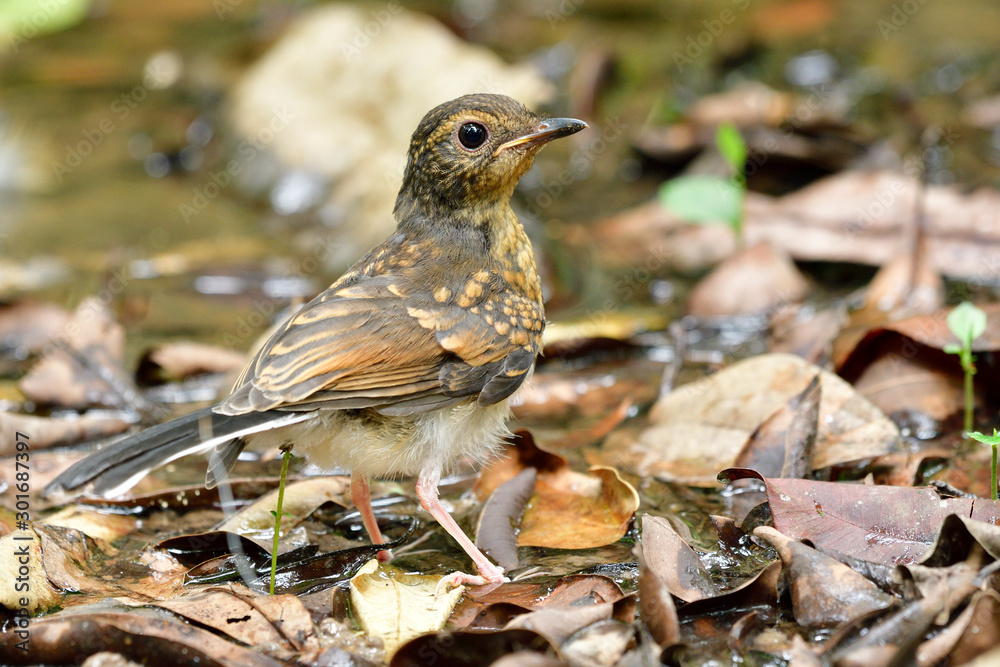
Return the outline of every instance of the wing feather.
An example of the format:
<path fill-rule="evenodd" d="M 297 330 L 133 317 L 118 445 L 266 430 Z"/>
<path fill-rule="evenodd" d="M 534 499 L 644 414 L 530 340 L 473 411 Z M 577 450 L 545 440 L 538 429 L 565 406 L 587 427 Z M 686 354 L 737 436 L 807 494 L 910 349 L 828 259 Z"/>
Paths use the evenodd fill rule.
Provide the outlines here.
<path fill-rule="evenodd" d="M 230 397 L 219 406 L 218 412 L 233 414 L 274 409 L 288 410 L 373 408 L 385 414 L 410 414 L 441 407 L 474 395 L 483 406 L 505 399 L 523 382 L 540 347 L 544 320 L 540 304 L 492 286 L 471 299 L 437 299 L 429 286 L 397 273 L 354 277 L 349 285 L 332 287 L 304 307 L 271 337 L 247 368 Z"/>

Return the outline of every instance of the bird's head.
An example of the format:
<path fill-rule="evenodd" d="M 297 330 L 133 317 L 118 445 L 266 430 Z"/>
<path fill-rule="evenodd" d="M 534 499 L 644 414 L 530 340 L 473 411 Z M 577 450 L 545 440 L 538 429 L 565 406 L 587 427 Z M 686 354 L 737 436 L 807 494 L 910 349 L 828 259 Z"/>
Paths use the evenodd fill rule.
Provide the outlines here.
<path fill-rule="evenodd" d="M 438 106 L 426 114 L 412 136 L 402 185 L 396 204 L 397 217 L 415 206 L 424 213 L 448 213 L 506 204 L 520 178 L 530 167 L 537 152 L 549 141 L 575 133 L 587 127 L 583 121 L 564 118 L 541 118 L 510 97 L 494 94 L 475 94 L 463 96 Z"/>

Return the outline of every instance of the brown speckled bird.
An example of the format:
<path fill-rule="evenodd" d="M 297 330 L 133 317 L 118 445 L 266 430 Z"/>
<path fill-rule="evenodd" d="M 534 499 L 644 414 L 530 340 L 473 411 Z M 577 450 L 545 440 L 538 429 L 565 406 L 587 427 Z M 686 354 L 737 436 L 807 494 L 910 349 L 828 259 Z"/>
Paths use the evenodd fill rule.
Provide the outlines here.
<path fill-rule="evenodd" d="M 478 583 L 504 581 L 503 571 L 480 552 L 439 502 L 437 488 L 442 471 L 462 456 L 484 460 L 495 451 L 506 431 L 509 398 L 531 374 L 545 324 L 541 292 L 531 245 L 508 202 L 515 187 L 545 142 L 581 131 L 587 124 L 574 119 L 542 119 L 508 96 L 479 94 L 465 96 L 436 107 L 423 118 L 413 135 L 402 185 L 394 208 L 397 231 L 281 326 L 246 367 L 230 396 L 217 405 L 132 435 L 73 465 L 52 482 L 46 492 L 87 490 L 105 496 L 122 493 L 155 467 L 193 452 L 211 452 L 208 481 L 211 486 L 231 467 L 245 444 L 288 447 L 322 469 L 350 468 L 352 499 L 374 544 L 384 543 L 370 505 L 369 479 L 416 475 L 418 500 L 474 560 L 480 575 L 453 574 L 452 582 Z"/>

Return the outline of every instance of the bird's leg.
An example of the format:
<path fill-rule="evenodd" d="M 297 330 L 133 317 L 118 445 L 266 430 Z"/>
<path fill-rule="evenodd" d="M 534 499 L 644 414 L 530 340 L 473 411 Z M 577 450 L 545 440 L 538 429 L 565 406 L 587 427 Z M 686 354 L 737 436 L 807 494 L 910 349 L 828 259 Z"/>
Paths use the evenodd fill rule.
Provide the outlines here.
<path fill-rule="evenodd" d="M 359 511 L 364 525 L 374 545 L 383 544 L 384 540 L 379 529 L 371 504 L 368 478 L 352 473 L 351 480 L 351 500 L 355 507 Z M 375 557 L 381 562 L 389 562 L 393 557 L 391 551 L 387 550 L 380 550 Z"/>
<path fill-rule="evenodd" d="M 447 511 L 440 503 L 437 488 L 441 472 L 437 469 L 423 471 L 416 482 L 416 493 L 422 507 L 431 514 L 446 531 L 453 537 L 476 564 L 480 576 L 457 572 L 450 575 L 442 582 L 457 585 L 466 584 L 479 585 L 509 581 L 504 575 L 503 569 L 489 561 L 467 536 Z"/>

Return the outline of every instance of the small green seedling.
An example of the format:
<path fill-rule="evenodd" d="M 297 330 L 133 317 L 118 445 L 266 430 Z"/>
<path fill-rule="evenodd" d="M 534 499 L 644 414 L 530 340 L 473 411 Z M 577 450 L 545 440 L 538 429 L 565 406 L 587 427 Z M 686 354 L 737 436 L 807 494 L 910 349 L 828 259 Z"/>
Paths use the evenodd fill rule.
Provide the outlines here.
<path fill-rule="evenodd" d="M 997 500 L 998 496 L 997 491 L 997 474 L 998 452 L 998 445 L 1000 445 L 1000 434 L 995 427 L 992 436 L 988 436 L 980 432 L 969 432 L 968 435 L 972 438 L 982 443 L 990 445 L 992 449 L 991 476 L 991 496 L 993 500 Z"/>
<path fill-rule="evenodd" d="M 975 358 L 972 353 L 972 341 L 985 332 L 987 324 L 986 314 L 980 309 L 970 302 L 965 301 L 952 310 L 947 317 L 947 323 L 950 330 L 959 340 L 960 344 L 949 344 L 944 347 L 945 352 L 958 355 L 964 374 L 965 404 L 964 432 L 969 433 L 973 426 L 974 395 L 973 390 L 973 377 L 976 373 Z"/>
<path fill-rule="evenodd" d="M 282 512 L 285 484 L 290 460 L 292 456 L 290 449 L 286 449 L 283 453 L 281 470 L 276 507 L 271 513 L 275 520 L 275 524 L 272 547 L 272 558 L 270 576 L 269 595 L 274 596 L 281 521 L 282 516 L 291 516 L 290 514 Z"/>
<path fill-rule="evenodd" d="M 725 123 L 718 128 L 715 139 L 717 148 L 729 166 L 732 174 L 730 178 L 704 175 L 682 176 L 661 185 L 659 195 L 662 205 L 684 220 L 698 224 L 725 222 L 733 228 L 739 245 L 743 245 L 744 202 L 746 193 L 746 183 L 744 168 L 747 157 L 747 148 L 742 136 L 732 123 Z"/>

